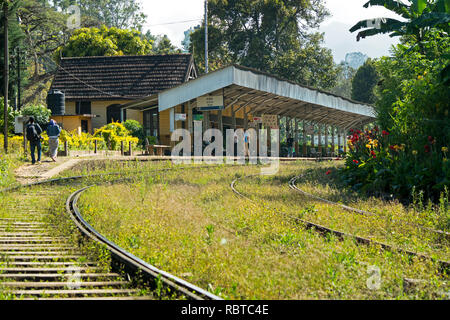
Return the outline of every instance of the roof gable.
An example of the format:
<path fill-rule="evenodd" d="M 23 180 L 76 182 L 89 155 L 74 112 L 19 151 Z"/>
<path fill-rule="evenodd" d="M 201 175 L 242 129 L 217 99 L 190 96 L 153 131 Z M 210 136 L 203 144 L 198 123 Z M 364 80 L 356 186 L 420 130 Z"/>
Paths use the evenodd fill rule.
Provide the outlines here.
<path fill-rule="evenodd" d="M 145 97 L 173 87 L 188 81 L 196 71 L 192 56 L 188 54 L 176 54 L 170 55 L 124 56 L 100 57 L 63 58 L 52 85 L 52 89 L 57 89 L 65 92 L 66 98 L 70 100 L 78 99 L 82 100 L 117 99 L 135 99 Z"/>

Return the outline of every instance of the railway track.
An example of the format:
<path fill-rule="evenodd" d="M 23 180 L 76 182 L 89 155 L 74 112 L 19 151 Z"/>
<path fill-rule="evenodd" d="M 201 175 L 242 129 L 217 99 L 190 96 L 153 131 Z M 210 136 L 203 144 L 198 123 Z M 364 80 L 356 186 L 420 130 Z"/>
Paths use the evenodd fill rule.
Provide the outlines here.
<path fill-rule="evenodd" d="M 289 188 L 309 198 L 322 202 L 329 204 L 333 206 L 339 207 L 349 212 L 367 216 L 377 216 L 377 214 L 368 211 L 362 210 L 355 208 L 339 203 L 334 202 L 311 194 L 297 187 L 296 182 L 300 179 L 306 175 L 299 175 L 292 178 L 289 182 Z M 427 231 L 436 234 L 450 240 L 450 233 L 442 230 L 438 230 L 421 225 L 407 222 L 403 221 L 398 221 L 399 224 L 407 225 Z"/>
<path fill-rule="evenodd" d="M 63 192 L 54 192 L 59 189 L 51 186 L 55 183 L 61 183 L 72 186 L 81 182 L 84 178 L 88 178 L 118 175 L 113 173 L 88 176 L 79 176 L 45 181 L 0 191 L 8 194 L 8 205 L 4 207 L 7 215 L 0 215 L 0 299 L 45 300 L 143 300 L 160 299 L 161 288 L 167 294 L 167 298 L 202 300 L 221 300 L 211 293 L 146 263 L 106 239 L 84 220 L 77 206 L 77 200 L 88 187 L 84 187 L 69 195 L 66 202 L 66 210 L 82 235 L 104 246 L 111 253 L 112 265 L 108 271 L 101 262 L 90 259 L 66 237 L 56 236 L 49 231 L 53 228 L 47 221 L 49 206 L 56 198 L 65 196 Z M 186 168 L 157 169 L 156 172 Z M 156 288 L 160 293 L 154 294 Z"/>
<path fill-rule="evenodd" d="M 423 260 L 436 261 L 439 267 L 440 274 L 450 275 L 450 262 L 436 259 L 427 255 L 396 247 L 392 245 L 373 240 L 330 228 L 325 226 L 290 215 L 283 212 L 277 211 L 277 213 L 295 221 L 296 223 L 304 225 L 306 229 L 310 229 L 315 231 L 324 236 L 330 234 L 336 236 L 338 239 L 343 240 L 347 238 L 352 239 L 358 244 L 365 245 L 377 246 L 384 250 L 390 251 L 396 253 L 405 254 L 411 257 L 416 257 Z M 232 190 L 236 195 L 256 204 L 261 205 L 236 189 L 237 182 L 246 179 L 260 175 L 249 175 L 233 180 L 230 186 Z"/>
<path fill-rule="evenodd" d="M 10 194 L 12 201 L 9 209 L 15 211 L 6 218 L 0 218 L 0 289 L 6 297 L 28 300 L 41 299 L 112 299 L 116 300 L 143 299 L 151 299 L 153 296 L 142 296 L 139 290 L 131 286 L 129 281 L 125 281 L 120 274 L 112 272 L 105 272 L 103 267 L 96 261 L 89 261 L 80 250 L 72 245 L 66 237 L 56 236 L 49 231 L 51 227 L 45 222 L 46 208 L 36 208 L 37 199 L 44 199 L 48 201 L 55 197 L 62 196 L 49 187 L 45 192 L 29 189 L 24 193 L 18 190 Z"/>

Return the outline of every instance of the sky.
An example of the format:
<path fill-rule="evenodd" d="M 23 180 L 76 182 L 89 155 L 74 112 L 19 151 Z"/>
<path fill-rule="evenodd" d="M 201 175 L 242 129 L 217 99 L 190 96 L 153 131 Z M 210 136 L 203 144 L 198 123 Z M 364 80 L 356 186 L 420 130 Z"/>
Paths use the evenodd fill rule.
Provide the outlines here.
<path fill-rule="evenodd" d="M 344 60 L 346 53 L 353 52 L 361 52 L 372 58 L 376 58 L 385 55 L 389 55 L 389 49 L 392 44 L 398 43 L 398 38 L 391 38 L 386 35 L 381 35 L 363 39 L 359 42 L 356 41 L 356 34 L 351 34 L 348 30 L 356 23 L 361 20 L 365 19 L 381 17 L 388 17 L 395 18 L 396 16 L 383 7 L 377 7 L 363 8 L 363 4 L 368 0 L 326 0 L 326 5 L 332 15 L 323 22 L 319 31 L 325 33 L 325 46 L 332 49 L 334 58 L 337 63 Z M 204 0 L 141 0 L 144 13 L 148 16 L 144 31 L 148 29 L 155 35 L 166 34 L 176 46 L 181 47 L 181 42 L 184 38 L 184 31 L 200 23 L 204 14 Z"/>

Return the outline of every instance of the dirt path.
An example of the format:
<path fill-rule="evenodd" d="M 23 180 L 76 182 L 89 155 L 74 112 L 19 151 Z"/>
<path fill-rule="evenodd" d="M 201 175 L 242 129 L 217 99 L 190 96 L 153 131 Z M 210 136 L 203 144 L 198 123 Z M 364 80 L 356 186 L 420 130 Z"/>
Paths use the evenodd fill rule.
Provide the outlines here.
<path fill-rule="evenodd" d="M 44 160 L 41 164 L 37 165 L 33 165 L 30 163 L 22 166 L 16 169 L 14 173 L 17 181 L 22 184 L 30 183 L 50 179 L 57 175 L 61 172 L 70 168 L 82 160 L 79 159 L 67 158 L 58 158 L 56 163 L 50 160 Z"/>

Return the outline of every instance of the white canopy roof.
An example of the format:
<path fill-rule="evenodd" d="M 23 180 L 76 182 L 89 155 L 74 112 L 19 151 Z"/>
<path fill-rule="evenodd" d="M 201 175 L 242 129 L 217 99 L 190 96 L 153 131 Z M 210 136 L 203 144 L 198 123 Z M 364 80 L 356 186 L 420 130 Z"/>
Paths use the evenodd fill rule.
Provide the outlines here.
<path fill-rule="evenodd" d="M 375 121 L 375 114 L 372 107 L 334 94 L 304 86 L 252 69 L 236 65 L 232 65 L 222 69 L 203 75 L 198 78 L 159 93 L 157 97 L 154 95 L 128 106 L 142 109 L 152 103 L 159 106 L 160 112 L 190 101 L 195 108 L 196 98 L 206 95 L 223 95 L 225 107 L 236 106 L 247 107 L 253 115 L 274 114 L 282 116 L 289 116 L 293 118 L 347 128 L 354 125 L 369 123 Z"/>

